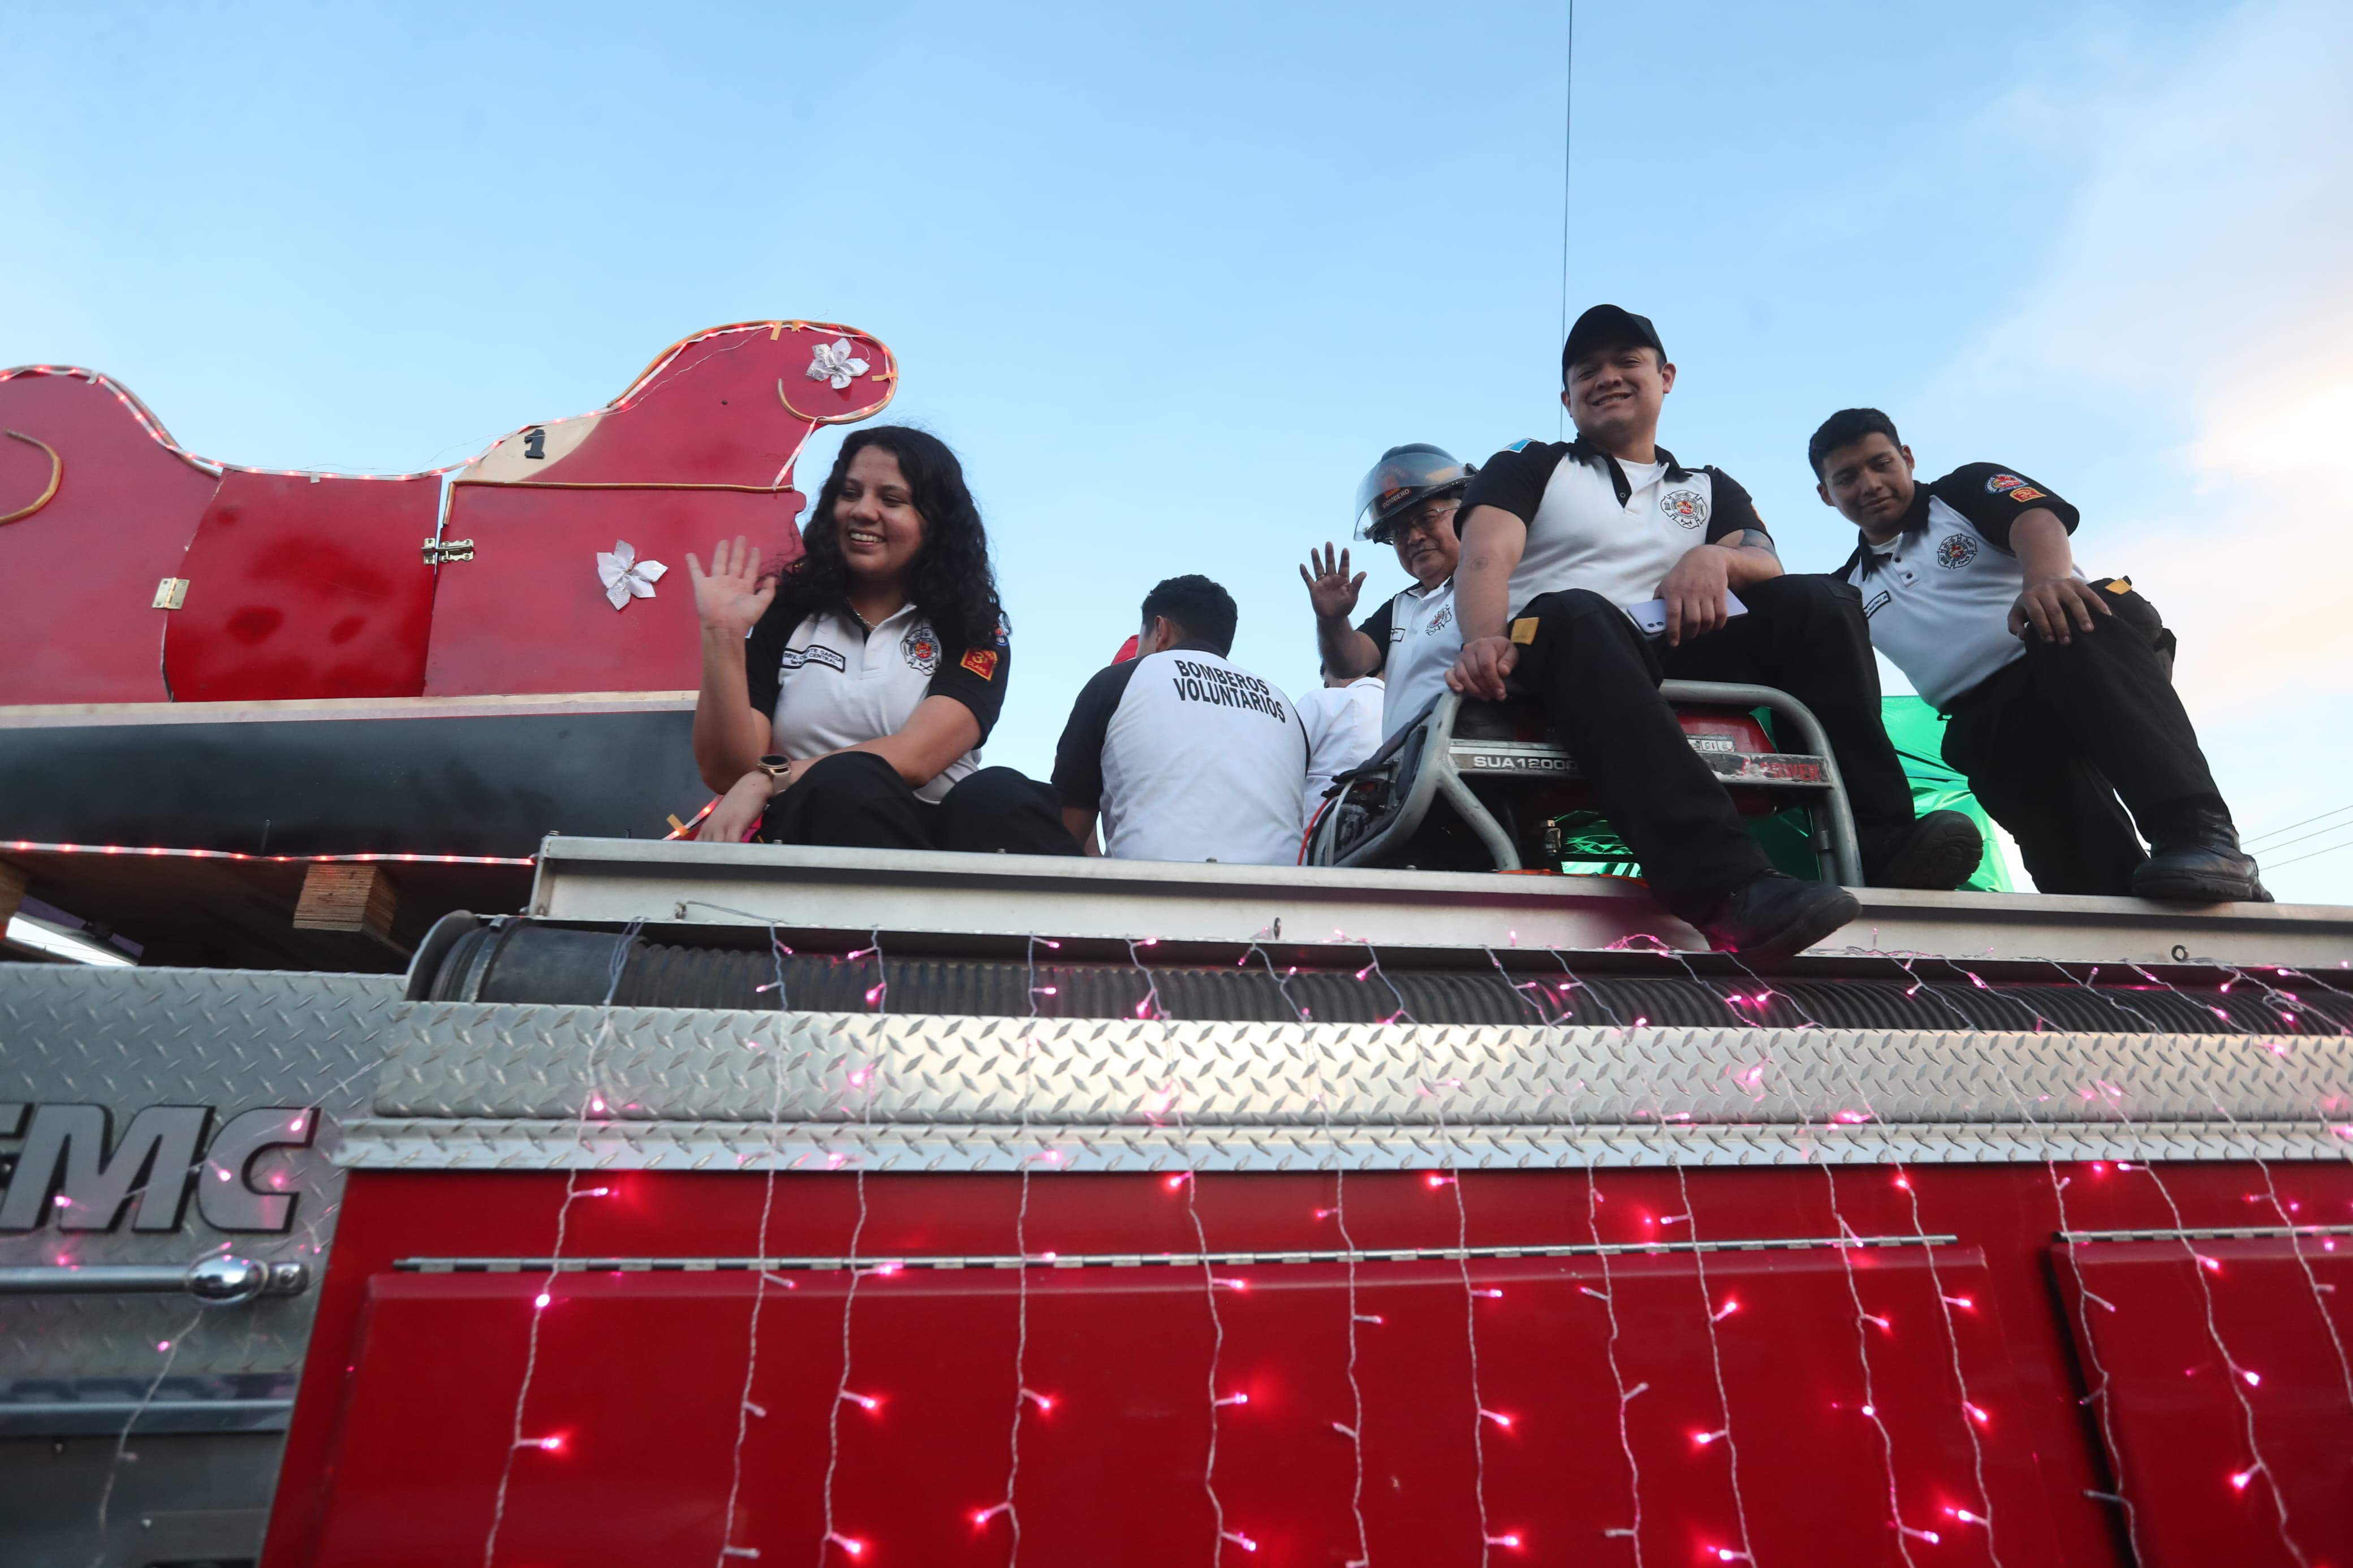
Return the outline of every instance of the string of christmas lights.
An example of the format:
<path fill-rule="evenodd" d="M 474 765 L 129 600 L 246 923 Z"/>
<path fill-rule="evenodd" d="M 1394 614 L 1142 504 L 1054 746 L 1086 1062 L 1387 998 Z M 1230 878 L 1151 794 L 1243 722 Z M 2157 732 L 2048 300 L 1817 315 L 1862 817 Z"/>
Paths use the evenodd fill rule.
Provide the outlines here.
<path fill-rule="evenodd" d="M 2115 1432 L 2110 1375 L 2099 1354 L 2089 1314 L 2095 1301 L 2108 1310 L 2115 1309 L 2093 1292 L 2084 1276 L 2081 1253 L 2071 1246 L 2063 1249 L 2074 1280 L 2080 1340 L 2092 1373 L 2086 1400 L 2096 1411 L 2102 1447 L 2116 1491 L 2091 1495 L 2121 1510 L 2127 1542 L 2136 1562 L 2143 1559 L 2138 1529 L 2138 1513 L 2126 1489 L 2122 1450 Z M 1923 992 L 1954 1016 L 1963 1029 L 1975 1029 L 1974 1021 L 1919 977 L 1915 965 L 1928 953 L 1880 952 L 1879 955 L 1894 963 L 1908 978 L 1907 997 Z M 2063 1234 L 2073 1230 L 2066 1194 L 2073 1178 L 2061 1174 L 2049 1134 L 2045 1134 L 2043 1164 L 2052 1193 L 2059 1229 Z M 2010 1104 L 2030 1126 L 2044 1126 L 2012 1078 L 2000 1052 L 1990 1052 L 1984 1058 L 2000 1078 Z M 2024 1003 L 2033 1016 L 2037 1033 L 2044 1032 L 2049 1022 L 2029 1001 Z M 1963 968 L 1973 981 L 1979 978 Z"/>
<path fill-rule="evenodd" d="M 2263 1156 L 2259 1146 L 2250 1140 L 2249 1152 L 2264 1184 L 2264 1197 L 2284 1226 L 2291 1252 L 2306 1284 L 2318 1316 L 2329 1340 L 2348 1404 L 2353 1404 L 2353 1364 L 2349 1364 L 2345 1345 L 2327 1307 L 2321 1286 L 2306 1251 L 2301 1226 L 2292 1211 L 2294 1206 L 2284 1200 L 2279 1193 L 2271 1163 Z M 2217 1008 L 2232 1032 L 2283 1057 L 2288 1053 L 2284 1046 L 2260 1038 Z M 2135 973 L 2179 996 L 2179 988 L 2138 964 L 2129 964 Z M 2216 1110 L 2235 1131 L 2239 1122 L 2226 1106 L 2217 1101 Z M 2282 1018 L 2295 1026 L 2295 1017 L 2283 1012 Z M 2298 999 L 2283 993 L 2292 1004 Z"/>
<path fill-rule="evenodd" d="M 843 1405 L 854 1404 L 871 1415 L 879 1406 L 879 1401 L 852 1391 L 853 1361 L 852 1331 L 857 1296 L 863 1274 L 859 1265 L 860 1250 L 870 1215 L 863 1141 L 859 1153 L 851 1158 L 857 1214 L 849 1242 L 840 1328 L 841 1364 L 836 1393 L 828 1411 L 828 1460 L 822 1482 L 822 1533 L 817 1546 L 818 1568 L 824 1568 L 835 1546 L 853 1561 L 861 1557 L 868 1544 L 863 1538 L 841 1533 L 836 1515 L 836 1485 L 841 1453 L 839 1422 Z M 849 1089 L 857 1091 L 860 1132 L 871 1127 L 872 1105 L 881 1055 L 878 1048 L 861 1064 L 853 1067 L 854 1057 L 846 1050 L 843 1058 Z M 867 1003 L 880 1015 L 887 1010 L 888 972 L 878 929 L 870 933 L 870 947 L 845 955 L 845 963 L 871 956 L 876 963 L 877 984 L 864 994 Z"/>
<path fill-rule="evenodd" d="M 586 1060 L 580 1108 L 573 1128 L 574 1158 L 568 1163 L 565 1192 L 556 1214 L 554 1240 L 549 1267 L 531 1304 L 524 1369 L 513 1406 L 510 1443 L 503 1456 L 490 1526 L 484 1538 L 482 1568 L 493 1568 L 517 1456 L 526 1449 L 560 1454 L 565 1442 L 562 1433 L 525 1436 L 526 1405 L 536 1375 L 543 1319 L 553 1300 L 572 1209 L 584 1194 L 580 1178 L 588 1152 L 588 1126 L 592 1118 L 603 1118 L 608 1110 L 596 1077 L 599 1059 L 613 1033 L 612 1005 L 631 951 L 646 923 L 641 918 L 627 922 L 609 959 L 607 989 L 599 1010 L 600 1024 Z"/>
<path fill-rule="evenodd" d="M 1956 1305 L 1973 1305 L 1947 1290 L 1921 1211 L 1917 1187 L 1901 1161 L 1894 1162 L 1894 1185 L 1906 1196 L 1913 1232 L 1919 1240 L 1938 1308 L 1961 1413 L 1959 1426 L 1971 1453 L 1978 1507 L 1973 1510 L 1947 1506 L 1947 1511 L 1957 1522 L 1978 1526 L 1986 1531 L 1988 1553 L 1994 1568 L 2003 1568 L 1995 1538 L 1994 1510 L 1985 1476 L 1984 1452 L 1978 1428 L 1988 1417 L 1970 1395 L 1953 1312 Z M 1863 1306 L 1852 1253 L 1842 1245 L 1839 1249 L 1856 1317 L 1857 1349 L 1864 1377 L 1864 1413 L 1873 1422 L 1880 1436 L 1898 1553 L 1911 1564 L 1910 1540 L 1939 1543 L 1939 1531 L 1908 1525 L 1904 1521 L 1895 1469 L 1893 1440 L 1873 1392 L 1867 1324 L 1892 1332 L 1884 1316 L 1870 1314 Z M 1835 1162 L 1826 1159 L 1822 1163 L 1833 1216 L 1842 1241 L 1855 1235 L 1839 1206 Z M 1761 1026 L 1767 1005 L 1777 994 L 1753 969 L 1733 956 L 1730 961 L 1748 976 L 1756 989 L 1750 999 Z M 1875 1123 L 1881 1118 L 1868 1090 L 1858 1079 L 1854 1087 L 1863 1114 Z M 1822 1027 L 1793 994 L 1782 993 L 1805 1026 Z"/>
<path fill-rule="evenodd" d="M 2221 1266 L 2200 1252 L 2185 1234 L 2180 1242 L 2193 1266 L 2189 1271 L 2199 1289 L 2208 1337 L 2229 1374 L 2226 1380 L 2240 1408 L 2250 1462 L 2248 1468 L 2231 1474 L 2232 1488 L 2242 1492 L 2260 1475 L 2273 1501 L 2281 1542 L 2300 1568 L 2308 1564 L 2308 1558 L 2289 1530 L 2286 1502 L 2258 1440 L 2253 1407 L 2246 1389 L 2261 1376 L 2242 1366 L 2221 1335 L 2215 1315 L 2211 1274 Z M 2155 1164 L 2142 1161 L 2137 1167 L 2151 1179 L 2166 1205 L 2176 1231 L 2187 1231 L 2180 1206 Z M 2084 1091 L 2087 1099 L 2097 1098 L 2128 1128 L 2135 1126 L 2120 1091 L 2100 1092 L 2109 1086 L 2094 1085 Z M 2078 980 L 2063 963 L 2043 960 L 2072 983 L 2092 990 L 2089 980 Z"/>
<path fill-rule="evenodd" d="M 754 1271 L 754 1298 L 749 1315 L 744 1378 L 737 1403 L 735 1433 L 731 1456 L 729 1483 L 715 1568 L 723 1568 L 730 1558 L 757 1558 L 758 1548 L 735 1543 L 737 1511 L 744 1476 L 743 1463 L 751 1418 L 765 1416 L 765 1410 L 754 1402 L 761 1325 L 771 1273 L 764 1263 L 769 1253 L 768 1245 L 776 1187 L 776 1163 L 773 1155 L 764 1162 L 763 1194 L 754 1256 L 765 1261 Z M 765 1132 L 772 1140 L 781 1119 L 786 1086 L 786 1029 L 782 1016 L 789 1012 L 784 962 L 786 951 L 776 927 L 767 926 L 776 1003 L 780 1016 L 775 1042 L 767 1044 L 756 1039 L 745 1042 L 749 1051 L 767 1054 L 773 1089 Z"/>

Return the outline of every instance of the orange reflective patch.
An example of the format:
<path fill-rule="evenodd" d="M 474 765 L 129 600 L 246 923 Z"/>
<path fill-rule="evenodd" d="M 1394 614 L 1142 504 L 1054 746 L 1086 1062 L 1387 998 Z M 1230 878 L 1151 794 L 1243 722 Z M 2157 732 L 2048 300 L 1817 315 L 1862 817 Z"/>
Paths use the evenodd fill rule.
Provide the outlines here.
<path fill-rule="evenodd" d="M 1532 644 L 1536 635 L 1539 623 L 1537 617 L 1524 617 L 1514 620 L 1511 625 L 1509 636 L 1512 643 L 1524 646 Z"/>
<path fill-rule="evenodd" d="M 960 662 L 962 667 L 976 675 L 985 681 L 993 679 L 998 657 L 995 651 L 976 649 L 966 653 Z"/>

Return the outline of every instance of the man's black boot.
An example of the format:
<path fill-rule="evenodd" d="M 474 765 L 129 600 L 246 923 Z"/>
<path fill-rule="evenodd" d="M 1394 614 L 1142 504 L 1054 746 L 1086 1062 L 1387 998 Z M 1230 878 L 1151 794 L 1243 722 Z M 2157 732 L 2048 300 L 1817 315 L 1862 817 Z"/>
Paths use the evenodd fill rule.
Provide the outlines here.
<path fill-rule="evenodd" d="M 1799 880 L 1777 871 L 1767 871 L 1734 892 L 1711 918 L 1695 923 L 1715 950 L 1733 952 L 1754 962 L 1769 962 L 1795 955 L 1853 921 L 1861 910 L 1858 900 L 1846 890 L 1830 883 Z"/>
<path fill-rule="evenodd" d="M 2233 823 L 2222 812 L 2200 810 L 2183 833 L 2165 837 L 2132 876 L 2132 894 L 2144 899 L 2188 902 L 2273 901 L 2260 882 L 2256 862 L 2241 849 Z"/>
<path fill-rule="evenodd" d="M 1983 837 L 1975 822 L 1961 812 L 1947 809 L 1929 812 L 1904 828 L 1886 830 L 1865 839 L 1862 846 L 1864 879 L 1867 886 L 1949 891 L 1959 887 L 1979 867 L 1984 852 Z"/>

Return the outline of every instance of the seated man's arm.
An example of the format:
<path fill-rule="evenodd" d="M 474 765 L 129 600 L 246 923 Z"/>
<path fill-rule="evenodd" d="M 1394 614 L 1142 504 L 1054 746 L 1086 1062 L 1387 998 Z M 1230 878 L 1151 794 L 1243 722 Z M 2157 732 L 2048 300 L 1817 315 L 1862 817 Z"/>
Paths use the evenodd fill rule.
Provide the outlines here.
<path fill-rule="evenodd" d="M 1100 670 L 1082 689 L 1058 744 L 1051 783 L 1060 804 L 1062 822 L 1086 855 L 1103 854 L 1095 826 L 1103 794 L 1103 755 L 1111 721 L 1140 662 L 1133 660 Z"/>
<path fill-rule="evenodd" d="M 1659 593 L 1665 605 L 1668 646 L 1721 627 L 1728 618 L 1727 593 L 1784 574 L 1773 542 L 1745 489 L 1722 472 L 1710 468 L 1713 499 L 1707 542 L 1690 549 L 1661 582 Z"/>
<path fill-rule="evenodd" d="M 2021 637 L 2029 624 L 2044 642 L 2069 643 L 2075 630 L 2089 634 L 2094 630 L 2094 615 L 2108 616 L 2115 612 L 2093 585 L 2074 575 L 2067 526 L 2060 515 L 2048 508 L 2035 507 L 2011 521 L 2009 544 L 2023 568 L 2024 586 L 2007 617 L 2010 635 Z"/>
<path fill-rule="evenodd" d="M 1525 549 L 1526 523 L 1512 512 L 1490 504 L 1466 507 L 1455 593 L 1456 614 L 1463 640 L 1462 651 L 1446 679 L 1451 689 L 1475 698 L 1500 701 L 1505 695 L 1504 682 L 1517 660 L 1518 649 L 1506 637 L 1510 579 Z"/>
<path fill-rule="evenodd" d="M 1100 858 L 1102 850 L 1097 835 L 1096 822 L 1097 813 L 1093 808 L 1063 805 L 1060 812 L 1061 819 L 1066 828 L 1081 846 L 1082 854 Z"/>

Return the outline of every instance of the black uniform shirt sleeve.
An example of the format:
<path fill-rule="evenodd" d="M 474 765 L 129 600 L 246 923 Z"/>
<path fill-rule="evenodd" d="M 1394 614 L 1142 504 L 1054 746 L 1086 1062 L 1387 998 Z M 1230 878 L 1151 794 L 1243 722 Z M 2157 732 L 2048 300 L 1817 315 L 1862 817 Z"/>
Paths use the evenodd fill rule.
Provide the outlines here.
<path fill-rule="evenodd" d="M 1748 491 L 1722 470 L 1711 467 L 1702 469 L 1711 477 L 1712 501 L 1705 534 L 1706 542 L 1714 543 L 1744 531 L 1754 531 L 1771 539 Z"/>
<path fill-rule="evenodd" d="M 1009 637 L 1001 619 L 994 641 L 974 648 L 962 646 L 942 635 L 940 658 L 926 690 L 926 697 L 946 696 L 967 707 L 977 721 L 980 732 L 976 746 L 986 742 L 1000 714 L 1009 675 Z"/>
<path fill-rule="evenodd" d="M 2078 510 L 2049 489 L 2017 469 L 1989 463 L 1966 465 L 1927 486 L 1932 494 L 1960 513 L 1988 542 L 2010 553 L 2010 529 L 2016 517 L 2037 507 L 2050 510 L 2059 517 L 2068 533 L 2073 533 L 2081 518 Z"/>
<path fill-rule="evenodd" d="M 1525 523 L 1532 523 L 1555 470 L 1569 451 L 1567 443 L 1528 443 L 1498 452 L 1473 477 L 1462 499 L 1461 510 L 1465 518 L 1473 508 L 1493 505 L 1519 518 Z"/>
<path fill-rule="evenodd" d="M 1356 630 L 1370 638 L 1376 649 L 1375 662 L 1366 675 L 1378 675 L 1385 669 L 1387 654 L 1394 626 L 1393 614 L 1395 598 L 1383 601 L 1379 608 L 1357 625 Z"/>
<path fill-rule="evenodd" d="M 751 630 L 745 644 L 746 672 L 750 706 L 765 720 L 772 720 L 781 695 L 781 660 L 801 619 L 786 620 L 785 607 L 774 602 Z"/>
<path fill-rule="evenodd" d="M 1082 689 L 1060 741 L 1051 781 L 1061 805 L 1092 812 L 1100 807 L 1103 789 L 1102 755 L 1110 723 L 1141 660 L 1132 659 L 1102 669 Z"/>

